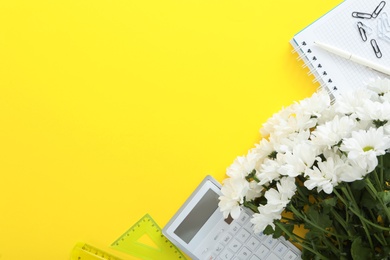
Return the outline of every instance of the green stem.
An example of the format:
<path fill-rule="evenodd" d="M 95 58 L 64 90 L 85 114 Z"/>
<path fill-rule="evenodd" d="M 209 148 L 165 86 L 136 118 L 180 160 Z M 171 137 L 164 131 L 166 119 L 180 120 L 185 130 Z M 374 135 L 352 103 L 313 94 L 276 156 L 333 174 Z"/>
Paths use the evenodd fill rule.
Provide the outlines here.
<path fill-rule="evenodd" d="M 331 211 L 330 211 L 335 218 L 342 226 L 349 236 L 352 236 L 352 232 L 351 232 L 350 228 L 347 227 L 347 223 L 335 210 L 331 209 Z"/>
<path fill-rule="evenodd" d="M 341 202 L 345 205 L 346 208 L 348 208 L 348 204 L 344 199 L 337 191 L 335 188 L 333 191 Z"/>
<path fill-rule="evenodd" d="M 390 220 L 390 211 L 389 207 L 386 206 L 383 201 L 378 195 L 378 191 L 377 191 L 372 183 L 369 178 L 366 178 L 365 180 L 369 189 L 371 190 L 374 195 L 374 199 L 375 197 L 380 203 L 382 207 L 386 214 L 388 220 Z"/>
<path fill-rule="evenodd" d="M 382 246 L 386 246 L 387 244 L 387 243 L 382 233 L 381 232 L 381 237 L 378 236 L 378 234 L 374 234 L 374 237 L 380 242 Z"/>
<path fill-rule="evenodd" d="M 377 185 L 381 190 L 383 190 L 382 183 L 379 178 L 378 174 L 376 170 L 375 170 L 369 175 L 374 175 L 374 178 Z"/>
<path fill-rule="evenodd" d="M 300 186 L 298 184 L 297 186 L 297 190 L 299 194 L 303 201 L 304 199 L 305 203 L 305 204 L 309 204 L 309 201 L 307 197 L 302 191 Z"/>
<path fill-rule="evenodd" d="M 298 241 L 299 245 L 300 245 L 307 250 L 311 252 L 321 259 L 327 260 L 328 258 L 324 256 L 318 252 L 314 250 L 310 247 L 305 244 L 306 243 L 301 242 L 300 243 L 298 239 L 296 239 L 297 236 L 286 229 L 285 228 L 282 223 L 276 222 L 276 225 L 282 230 L 290 237 L 294 237 L 295 240 Z"/>
<path fill-rule="evenodd" d="M 386 231 L 390 231 L 390 228 L 387 228 L 376 224 L 368 220 L 357 211 L 352 208 L 349 208 L 355 215 L 365 223 L 382 230 Z"/>
<path fill-rule="evenodd" d="M 329 241 L 329 240 L 324 234 L 323 236 L 323 240 L 325 244 L 326 244 L 328 249 L 330 248 L 335 256 L 341 255 L 340 254 L 340 249 L 337 249 L 331 241 Z"/>
<path fill-rule="evenodd" d="M 294 219 L 283 216 L 282 217 L 283 220 L 287 220 L 291 222 L 295 222 L 293 223 L 298 222 Z"/>
<path fill-rule="evenodd" d="M 290 204 L 289 207 L 290 210 L 297 216 L 303 219 L 304 219 L 304 221 L 311 225 L 315 228 L 320 230 L 327 234 L 329 234 L 333 236 L 343 238 L 347 238 L 344 236 L 342 236 L 325 229 L 319 226 L 315 223 L 313 222 L 305 216 L 299 212 L 299 211 L 295 209 L 295 207 Z"/>
<path fill-rule="evenodd" d="M 381 189 L 384 190 L 384 173 L 383 160 L 383 156 L 384 155 L 380 156 L 380 177 Z"/>
<path fill-rule="evenodd" d="M 349 205 L 342 195 L 340 193 L 339 194 L 335 188 L 333 191 L 339 200 L 344 204 L 345 208 L 346 209 L 350 208 L 349 207 Z M 344 211 L 346 215 L 346 223 L 349 223 L 350 221 L 348 212 L 349 211 L 345 210 Z"/>
<path fill-rule="evenodd" d="M 370 233 L 367 227 L 367 223 L 366 222 L 368 221 L 365 217 L 361 215 L 359 206 L 358 206 L 356 201 L 349 186 L 350 185 L 344 185 L 346 186 L 342 187 L 342 190 L 346 196 L 352 203 L 352 207 L 349 207 L 350 210 L 356 214 L 359 218 L 362 224 L 371 248 L 373 251 L 374 249 L 374 247 Z M 356 210 L 353 209 L 353 205 L 356 209 Z"/>
<path fill-rule="evenodd" d="M 259 213 L 258 208 L 255 204 L 249 201 L 244 200 L 244 201 L 243 205 L 248 208 L 250 209 L 255 213 Z"/>

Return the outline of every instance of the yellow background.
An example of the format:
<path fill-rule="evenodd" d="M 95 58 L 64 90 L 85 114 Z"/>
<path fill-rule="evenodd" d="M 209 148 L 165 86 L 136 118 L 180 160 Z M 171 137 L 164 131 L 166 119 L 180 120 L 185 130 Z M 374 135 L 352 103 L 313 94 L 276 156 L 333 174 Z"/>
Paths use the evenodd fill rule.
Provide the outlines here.
<path fill-rule="evenodd" d="M 80 240 L 98 247 L 105 248 L 147 212 L 163 227 L 206 174 L 210 174 L 220 181 L 224 178 L 226 169 L 237 156 L 245 154 L 260 138 L 258 131 L 266 119 L 283 107 L 312 94 L 317 87 L 296 60 L 289 42 L 293 35 L 340 2 L 340 0 L 167 0 L 163 1 L 147 0 L 35 0 L 3 0 L 0 6 L 0 259 L 68 259 L 72 248 Z"/>

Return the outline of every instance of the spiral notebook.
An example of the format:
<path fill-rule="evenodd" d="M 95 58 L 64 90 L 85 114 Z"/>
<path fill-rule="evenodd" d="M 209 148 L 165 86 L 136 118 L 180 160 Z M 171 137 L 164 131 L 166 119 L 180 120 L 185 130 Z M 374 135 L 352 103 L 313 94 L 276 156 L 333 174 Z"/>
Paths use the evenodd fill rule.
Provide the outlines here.
<path fill-rule="evenodd" d="M 322 42 L 350 52 L 354 54 L 365 58 L 373 62 L 390 67 L 390 5 L 387 1 L 375 0 L 346 0 L 318 19 L 295 35 L 290 43 L 297 52 L 316 79 L 320 84 L 320 86 L 328 90 L 333 98 L 337 98 L 338 94 L 351 90 L 355 88 L 365 86 L 370 79 L 374 79 L 378 77 L 385 77 L 386 75 L 354 62 L 335 55 L 324 50 L 315 45 L 314 41 Z"/>

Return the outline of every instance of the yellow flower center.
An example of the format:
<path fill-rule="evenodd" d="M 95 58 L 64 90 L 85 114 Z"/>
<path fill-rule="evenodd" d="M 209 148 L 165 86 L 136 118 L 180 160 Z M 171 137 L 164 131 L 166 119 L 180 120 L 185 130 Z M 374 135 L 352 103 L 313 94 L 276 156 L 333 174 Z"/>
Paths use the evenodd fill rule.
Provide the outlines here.
<path fill-rule="evenodd" d="M 364 150 L 362 151 L 367 152 L 371 150 L 374 150 L 374 147 L 370 146 L 367 146 L 362 149 Z"/>

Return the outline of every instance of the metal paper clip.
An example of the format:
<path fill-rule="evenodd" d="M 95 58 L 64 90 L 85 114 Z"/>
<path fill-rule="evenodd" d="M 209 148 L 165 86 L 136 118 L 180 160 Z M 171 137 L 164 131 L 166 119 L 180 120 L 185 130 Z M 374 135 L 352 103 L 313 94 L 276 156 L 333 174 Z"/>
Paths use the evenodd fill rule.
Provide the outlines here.
<path fill-rule="evenodd" d="M 382 54 L 377 43 L 375 39 L 373 39 L 369 42 L 371 42 L 371 45 L 377 58 L 381 58 L 382 56 Z"/>
<path fill-rule="evenodd" d="M 383 9 L 386 4 L 386 2 L 385 1 L 381 1 L 374 11 L 373 10 L 372 17 L 375 18 L 376 18 Z"/>
<path fill-rule="evenodd" d="M 387 13 L 385 12 L 383 12 L 380 17 L 381 20 L 384 26 L 386 31 L 390 32 L 390 25 Z"/>
<path fill-rule="evenodd" d="M 360 22 L 358 23 L 362 23 L 361 24 L 365 31 L 367 36 L 371 35 L 373 31 L 373 29 L 365 24 L 365 23 Z"/>
<path fill-rule="evenodd" d="M 390 42 L 390 25 L 387 14 L 388 13 L 384 12 L 378 17 L 377 27 L 377 31 L 378 37 L 388 42 Z"/>
<path fill-rule="evenodd" d="M 377 22 L 377 31 L 378 37 L 383 39 L 385 36 L 385 21 L 381 18 L 383 17 L 379 17 L 378 21 Z"/>
<path fill-rule="evenodd" d="M 360 35 L 363 41 L 366 42 L 367 40 L 367 35 L 363 25 L 363 23 L 359 22 L 358 21 L 357 25 L 359 32 Z"/>
<path fill-rule="evenodd" d="M 353 12 L 352 15 L 352 17 L 356 18 L 365 19 L 370 19 L 372 18 L 372 14 L 359 12 Z"/>

